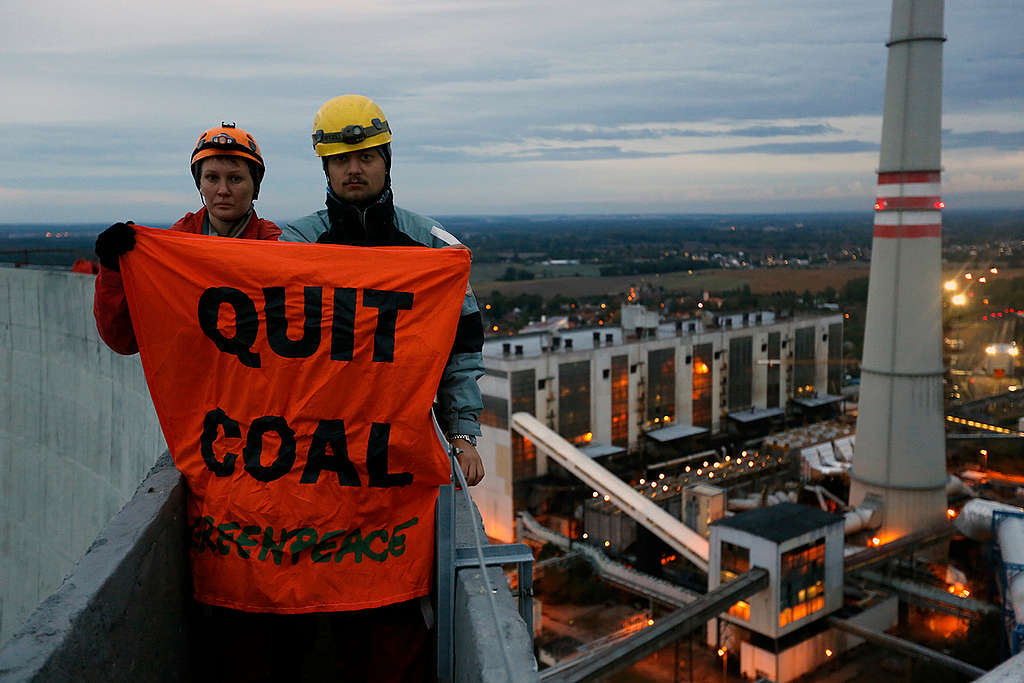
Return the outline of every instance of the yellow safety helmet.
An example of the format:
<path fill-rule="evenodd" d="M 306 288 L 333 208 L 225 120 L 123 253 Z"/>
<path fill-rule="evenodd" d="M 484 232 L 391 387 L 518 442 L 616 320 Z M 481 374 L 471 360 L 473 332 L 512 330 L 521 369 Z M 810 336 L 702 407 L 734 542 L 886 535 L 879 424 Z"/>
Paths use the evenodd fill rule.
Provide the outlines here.
<path fill-rule="evenodd" d="M 392 141 L 391 130 L 383 112 L 377 104 L 365 96 L 348 94 L 330 99 L 321 106 L 315 115 L 312 135 L 314 151 L 320 158 L 388 144 Z"/>

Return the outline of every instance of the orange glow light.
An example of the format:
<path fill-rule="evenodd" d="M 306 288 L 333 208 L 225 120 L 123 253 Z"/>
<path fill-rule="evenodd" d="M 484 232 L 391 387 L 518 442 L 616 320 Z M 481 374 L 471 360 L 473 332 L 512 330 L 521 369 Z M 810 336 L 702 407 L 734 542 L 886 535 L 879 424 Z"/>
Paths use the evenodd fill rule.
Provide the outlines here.
<path fill-rule="evenodd" d="M 871 544 L 876 547 L 880 545 L 881 544 L 881 540 L 877 537 L 873 537 L 871 540 Z"/>

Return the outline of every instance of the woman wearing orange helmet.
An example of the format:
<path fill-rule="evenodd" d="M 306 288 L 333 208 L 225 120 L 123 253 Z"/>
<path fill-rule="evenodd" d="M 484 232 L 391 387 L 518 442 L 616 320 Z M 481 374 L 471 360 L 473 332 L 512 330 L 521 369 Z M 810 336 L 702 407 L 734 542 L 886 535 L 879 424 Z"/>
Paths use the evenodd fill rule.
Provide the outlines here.
<path fill-rule="evenodd" d="M 258 218 L 253 206 L 265 172 L 265 167 L 259 147 L 252 135 L 231 123 L 223 123 L 203 132 L 198 139 L 191 156 L 190 169 L 205 206 L 199 211 L 187 214 L 173 225 L 170 229 L 189 233 L 248 239 L 277 240 L 281 231 L 273 222 Z M 100 264 L 94 299 L 94 314 L 100 336 L 110 348 L 119 353 L 129 355 L 138 352 L 138 346 L 131 323 L 119 267 L 119 257 L 134 248 L 136 232 L 129 221 L 112 225 L 98 236 L 95 248 Z"/>

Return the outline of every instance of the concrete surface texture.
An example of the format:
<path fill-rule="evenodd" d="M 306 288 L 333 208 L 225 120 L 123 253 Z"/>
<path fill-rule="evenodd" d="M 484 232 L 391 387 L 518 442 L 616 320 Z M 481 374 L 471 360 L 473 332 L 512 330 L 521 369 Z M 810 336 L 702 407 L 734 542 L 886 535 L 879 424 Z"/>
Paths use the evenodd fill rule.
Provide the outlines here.
<path fill-rule="evenodd" d="M 138 356 L 124 357 L 111 352 L 97 336 L 92 311 L 94 276 L 61 271 L 0 267 L 0 532 L 0 644 L 12 635 L 40 602 L 59 587 L 63 579 L 104 526 L 130 498 L 166 446 L 147 390 Z"/>
<path fill-rule="evenodd" d="M 190 613 L 194 612 L 185 543 L 185 486 L 168 453 L 164 454 L 127 504 L 104 528 L 58 591 L 42 602 L 0 650 L 0 681 L 15 683 L 34 681 L 179 681 L 196 679 L 190 651 Z"/>

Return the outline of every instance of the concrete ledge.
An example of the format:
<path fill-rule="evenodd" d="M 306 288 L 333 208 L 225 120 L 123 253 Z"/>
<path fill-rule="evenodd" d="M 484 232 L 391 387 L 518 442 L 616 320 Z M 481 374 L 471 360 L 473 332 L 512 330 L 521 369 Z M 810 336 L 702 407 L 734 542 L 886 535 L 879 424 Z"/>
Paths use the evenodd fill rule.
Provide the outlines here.
<path fill-rule="evenodd" d="M 42 603 L 0 652 L 0 682 L 9 683 L 28 681 L 178 681 L 191 679 L 190 634 L 193 614 L 185 522 L 185 485 L 166 451 L 123 510 L 110 521 L 57 592 Z M 500 567 L 488 569 L 501 627 L 500 640 L 480 568 L 464 568 L 457 573 L 455 604 L 456 681 L 539 681 L 530 637 Z M 456 544 L 462 547 L 474 546 L 473 523 L 486 543 L 482 520 L 461 494 L 456 499 Z M 511 679 L 501 649 L 504 642 L 512 668 Z"/>
<path fill-rule="evenodd" d="M 467 682 L 521 683 L 539 680 L 537 663 L 533 653 L 532 637 L 518 611 L 517 602 L 510 592 L 503 571 L 498 567 L 488 568 L 487 575 L 494 594 L 501 631 L 499 635 L 480 567 L 467 567 L 458 571 L 456 578 L 454 624 L 455 682 Z M 487 543 L 482 521 L 476 506 L 470 506 L 460 490 L 456 496 L 456 547 L 475 547 L 472 525 L 477 525 L 482 543 Z M 502 645 L 506 646 L 511 672 L 507 667 L 502 651 Z"/>
<path fill-rule="evenodd" d="M 0 651 L 0 681 L 177 681 L 190 679 L 186 619 L 191 599 L 191 581 L 188 573 L 184 506 L 185 486 L 166 451 L 124 508 L 105 527 L 62 586 L 33 612 L 22 629 Z"/>

